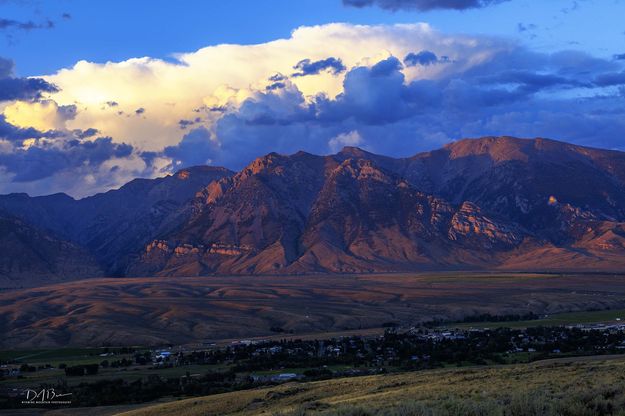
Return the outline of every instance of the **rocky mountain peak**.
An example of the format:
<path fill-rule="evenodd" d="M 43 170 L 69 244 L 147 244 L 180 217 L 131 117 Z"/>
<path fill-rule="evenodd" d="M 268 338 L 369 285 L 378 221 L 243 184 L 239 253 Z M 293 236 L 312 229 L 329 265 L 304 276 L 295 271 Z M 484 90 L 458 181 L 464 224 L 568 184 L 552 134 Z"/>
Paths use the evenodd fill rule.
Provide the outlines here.
<path fill-rule="evenodd" d="M 139 275 L 265 274 L 327 272 L 360 272 L 460 268 L 512 268 L 525 271 L 537 266 L 551 270 L 583 267 L 584 262 L 609 269 L 625 269 L 625 153 L 578 146 L 547 139 L 519 139 L 511 137 L 488 137 L 479 139 L 464 139 L 439 149 L 406 158 L 380 156 L 355 147 L 347 147 L 335 155 L 319 156 L 304 152 L 287 155 L 272 153 L 256 159 L 236 174 L 223 168 L 204 166 L 185 168 L 166 178 L 134 180 L 118 189 L 79 200 L 61 195 L 33 198 L 23 195 L 0 196 L 0 208 L 29 226 L 45 235 L 91 253 L 109 273 Z M 557 252 L 555 257 L 541 255 L 544 251 Z"/>

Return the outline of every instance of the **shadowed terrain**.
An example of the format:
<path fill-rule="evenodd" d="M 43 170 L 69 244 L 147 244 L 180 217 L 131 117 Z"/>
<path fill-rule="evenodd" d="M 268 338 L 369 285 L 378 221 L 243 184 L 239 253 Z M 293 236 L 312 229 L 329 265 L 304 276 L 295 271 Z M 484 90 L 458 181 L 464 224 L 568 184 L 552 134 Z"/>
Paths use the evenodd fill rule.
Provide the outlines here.
<path fill-rule="evenodd" d="M 77 200 L 63 194 L 32 198 L 25 194 L 0 195 L 0 214 L 16 219 L 33 230 L 27 233 L 5 235 L 3 247 L 41 248 L 42 235 L 63 242 L 75 250 L 47 250 L 45 257 L 24 249 L 18 263 L 0 256 L 1 288 L 26 288 L 54 282 L 100 276 L 306 275 L 315 274 L 416 272 L 450 270 L 485 270 L 575 272 L 625 272 L 625 153 L 584 147 L 546 139 L 519 139 L 506 136 L 459 140 L 436 150 L 404 158 L 390 158 L 349 146 L 334 155 L 319 156 L 303 152 L 286 155 L 271 153 L 258 158 L 238 172 L 209 166 L 195 166 L 162 178 L 133 180 L 119 189 Z M 77 265 L 72 269 L 87 271 L 77 278 L 73 272 L 59 276 L 57 264 Z M 86 253 L 104 273 L 91 272 L 76 250 Z"/>
<path fill-rule="evenodd" d="M 625 307 L 625 275 L 451 274 L 424 274 L 214 277 L 168 278 L 101 278 L 5 292 L 0 295 L 0 331 L 3 335 L 0 346 L 4 348 L 55 346 L 165 344 L 272 335 L 271 327 L 278 327 L 296 334 L 318 333 L 378 327 L 390 322 L 407 326 L 434 319 L 452 319 L 482 313 L 502 314 L 523 312 L 548 313 L 581 310 Z"/>
<path fill-rule="evenodd" d="M 284 416 L 308 415 L 343 416 L 432 416 L 501 415 L 519 416 L 528 415 L 620 415 L 625 401 L 625 384 L 622 378 L 625 362 L 623 358 L 590 357 L 577 359 L 552 360 L 531 364 L 499 367 L 451 369 L 339 379 L 307 383 L 295 383 L 184 400 L 121 413 L 120 416 L 148 416 L 251 415 L 266 414 Z"/>

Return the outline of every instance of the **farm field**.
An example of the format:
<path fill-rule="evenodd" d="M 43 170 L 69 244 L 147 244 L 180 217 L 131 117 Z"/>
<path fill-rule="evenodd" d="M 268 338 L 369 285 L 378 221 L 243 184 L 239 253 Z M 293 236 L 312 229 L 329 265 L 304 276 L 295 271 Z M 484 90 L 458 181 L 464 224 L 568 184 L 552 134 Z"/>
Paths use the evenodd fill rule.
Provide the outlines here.
<path fill-rule="evenodd" d="M 157 345 L 213 342 L 217 340 L 275 336 L 322 336 L 343 331 L 368 331 L 391 324 L 407 327 L 433 320 L 460 320 L 465 317 L 487 313 L 494 315 L 531 312 L 541 314 L 625 308 L 625 276 L 608 274 L 534 274 L 457 272 L 447 273 L 358 275 L 321 275 L 264 277 L 120 278 L 91 279 L 37 288 L 0 292 L 0 349 L 18 349 L 136 345 Z"/>
<path fill-rule="evenodd" d="M 523 328 L 543 326 L 577 325 L 582 324 L 617 324 L 621 323 L 625 324 L 625 309 L 616 309 L 612 310 L 590 311 L 575 312 L 546 315 L 538 319 L 514 321 L 488 322 L 466 322 L 444 325 L 451 328 L 482 328 L 487 329 L 507 327 L 510 328 Z"/>

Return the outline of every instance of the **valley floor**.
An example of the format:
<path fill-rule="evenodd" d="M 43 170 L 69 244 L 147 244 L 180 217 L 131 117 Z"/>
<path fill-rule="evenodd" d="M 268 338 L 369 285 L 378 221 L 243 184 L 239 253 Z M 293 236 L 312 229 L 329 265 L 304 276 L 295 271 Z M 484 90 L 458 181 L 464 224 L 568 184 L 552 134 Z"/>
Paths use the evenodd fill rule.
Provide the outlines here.
<path fill-rule="evenodd" d="M 0 293 L 0 348 L 7 349 L 78 346 L 152 345 L 179 344 L 290 334 L 298 336 L 310 334 L 325 338 L 329 333 L 377 328 L 390 324 L 408 327 L 432 320 L 455 320 L 486 313 L 497 315 L 532 312 L 538 314 L 625 308 L 625 274 L 577 274 L 483 273 L 456 272 L 452 273 L 413 273 L 353 275 L 263 276 L 223 276 L 176 278 L 98 278 L 29 289 L 10 290 Z"/>

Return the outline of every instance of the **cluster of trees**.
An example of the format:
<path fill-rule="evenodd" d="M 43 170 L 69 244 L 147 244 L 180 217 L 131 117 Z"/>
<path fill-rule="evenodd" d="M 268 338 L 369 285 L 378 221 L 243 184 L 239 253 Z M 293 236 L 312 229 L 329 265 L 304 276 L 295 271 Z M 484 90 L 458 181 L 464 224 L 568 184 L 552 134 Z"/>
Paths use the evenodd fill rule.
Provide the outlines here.
<path fill-rule="evenodd" d="M 532 312 L 524 314 L 516 314 L 494 315 L 487 313 L 477 315 L 467 316 L 461 321 L 465 323 L 480 322 L 509 322 L 520 321 L 535 320 L 540 318 L 540 316 Z"/>
<path fill-rule="evenodd" d="M 525 329 L 500 328 L 486 331 L 470 331 L 444 336 L 440 332 L 426 329 L 415 332 L 402 333 L 389 329 L 382 338 L 368 338 L 353 337 L 322 341 L 316 340 L 286 340 L 255 345 L 238 345 L 216 350 L 191 352 L 174 357 L 178 365 L 201 364 L 228 364 L 237 372 L 249 372 L 285 368 L 318 368 L 333 365 L 347 365 L 355 367 L 390 367 L 413 369 L 437 367 L 446 364 L 484 364 L 488 362 L 503 362 L 510 351 L 534 351 L 537 358 L 553 353 L 583 355 L 625 352 L 625 333 L 620 331 L 583 330 L 577 328 L 537 327 Z"/>
<path fill-rule="evenodd" d="M 513 314 L 493 315 L 488 313 L 466 316 L 461 321 L 436 319 L 423 323 L 422 325 L 427 328 L 433 328 L 445 325 L 459 322 L 466 323 L 489 322 L 509 322 L 533 320 L 540 319 L 540 315 L 531 312 L 523 314 Z"/>
<path fill-rule="evenodd" d="M 271 379 L 250 376 L 260 371 L 286 371 L 290 368 L 308 368 L 301 376 L 305 380 L 317 380 L 335 377 L 394 371 L 416 370 L 451 365 L 504 363 L 514 351 L 532 351 L 534 360 L 555 354 L 586 355 L 625 353 L 625 332 L 613 330 L 588 330 L 558 327 L 538 327 L 525 329 L 500 328 L 491 330 L 449 333 L 438 330 L 422 329 L 417 331 L 399 332 L 395 329 L 388 329 L 383 336 L 372 338 L 350 337 L 328 340 L 285 340 L 246 345 L 235 345 L 217 349 L 172 354 L 168 364 L 178 366 L 219 364 L 229 370 L 218 372 L 207 372 L 199 376 L 165 378 L 158 376 L 158 368 L 154 368 L 154 374 L 146 379 L 131 381 L 119 379 L 84 382 L 72 388 L 74 406 L 88 406 L 143 402 L 166 396 L 190 396 L 214 394 L 273 383 Z M 67 376 L 80 376 L 97 374 L 99 366 L 145 364 L 150 357 L 149 352 L 135 352 L 134 359 L 124 359 L 98 364 L 67 366 L 65 372 Z M 333 371 L 331 366 L 345 366 L 349 370 Z M 24 364 L 29 370 L 34 367 Z"/>
<path fill-rule="evenodd" d="M 65 369 L 65 376 L 77 376 L 90 375 L 94 375 L 98 373 L 99 365 L 97 364 L 84 364 L 86 365 L 66 366 Z"/>

